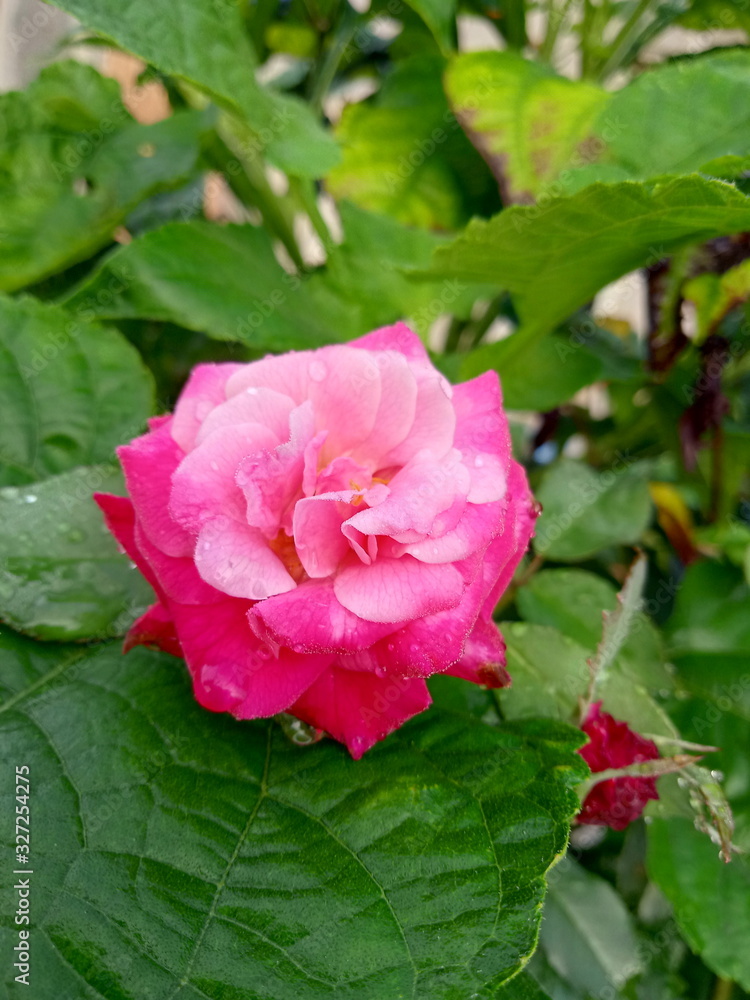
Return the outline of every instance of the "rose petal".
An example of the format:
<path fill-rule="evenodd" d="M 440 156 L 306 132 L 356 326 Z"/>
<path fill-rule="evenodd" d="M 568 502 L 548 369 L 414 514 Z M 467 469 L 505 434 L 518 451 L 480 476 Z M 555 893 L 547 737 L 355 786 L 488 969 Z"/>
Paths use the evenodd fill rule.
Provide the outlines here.
<path fill-rule="evenodd" d="M 349 543 L 342 533 L 342 523 L 352 510 L 351 501 L 354 492 L 331 493 L 302 499 L 294 506 L 293 532 L 297 554 L 307 574 L 312 578 L 323 578 L 332 574 L 349 550 Z"/>
<path fill-rule="evenodd" d="M 394 623 L 431 614 L 454 606 L 460 601 L 464 588 L 464 581 L 459 571 L 452 565 L 433 566 L 419 562 L 407 554 L 399 559 L 381 557 L 368 566 L 352 559 L 345 564 L 334 579 L 334 593 L 344 607 L 360 618 L 371 622 Z"/>
<path fill-rule="evenodd" d="M 275 448 L 280 442 L 273 432 L 258 424 L 242 424 L 234 427 L 223 427 L 216 430 L 184 459 L 172 477 L 172 489 L 169 498 L 169 508 L 173 516 L 184 528 L 197 532 L 205 522 L 215 516 L 226 515 L 240 521 L 245 520 L 246 503 L 245 498 L 235 479 L 238 470 L 244 459 Z"/>
<path fill-rule="evenodd" d="M 247 622 L 248 601 L 229 598 L 204 608 L 170 603 L 170 611 L 175 621 L 187 662 L 193 676 L 196 698 L 203 706 L 216 711 L 229 711 L 239 718 L 266 717 L 288 709 L 326 668 L 329 659 L 318 656 L 295 656 L 284 651 L 277 656 L 254 635 Z"/>
<path fill-rule="evenodd" d="M 383 739 L 410 718 L 429 707 L 431 700 L 426 684 L 418 679 L 401 679 L 380 678 L 370 674 L 329 667 L 290 709 L 291 713 L 312 725 L 325 730 L 336 739 L 346 744 L 353 759 L 358 759 L 378 741 Z"/>
<path fill-rule="evenodd" d="M 250 623 L 260 638 L 302 653 L 347 653 L 365 649 L 394 629 L 394 625 L 362 620 L 342 606 L 335 595 L 332 580 L 310 580 L 300 584 L 294 592 L 271 597 L 255 605 L 249 612 Z"/>
<path fill-rule="evenodd" d="M 148 610 L 133 623 L 126 636 L 123 645 L 123 652 L 128 652 L 137 645 L 154 646 L 169 654 L 179 657 L 184 656 L 175 627 L 168 610 L 158 601 L 147 609 Z"/>
<path fill-rule="evenodd" d="M 175 407 L 173 422 L 171 428 L 172 437 L 185 452 L 192 449 L 201 424 L 215 407 L 226 400 L 226 387 L 228 379 L 234 374 L 247 366 L 234 363 L 219 363 L 217 364 L 201 364 L 195 367 L 182 391 Z"/>
<path fill-rule="evenodd" d="M 462 658 L 445 672 L 449 675 L 457 677 L 491 688 L 508 687 L 512 681 L 506 670 L 505 644 L 495 623 L 478 619 L 466 642 Z"/>
<path fill-rule="evenodd" d="M 162 551 L 173 556 L 187 556 L 191 554 L 193 545 L 190 535 L 171 516 L 167 503 L 170 492 L 172 476 L 184 457 L 183 451 L 174 441 L 171 434 L 171 422 L 165 421 L 155 430 L 133 440 L 130 444 L 119 447 L 117 453 L 124 470 L 128 491 L 146 535 Z"/>
<path fill-rule="evenodd" d="M 239 598 L 258 600 L 295 589 L 296 583 L 280 560 L 271 550 L 266 539 L 258 530 L 226 517 L 217 517 L 210 520 L 201 528 L 196 545 L 195 566 L 203 581 L 224 594 Z"/>
<path fill-rule="evenodd" d="M 286 441 L 289 436 L 289 423 L 290 415 L 295 406 L 294 401 L 288 396 L 267 388 L 248 387 L 245 391 L 234 396 L 214 408 L 204 420 L 196 437 L 196 445 L 200 445 L 213 431 L 223 427 L 235 427 L 242 424 L 260 424 L 273 432 L 280 441 Z"/>

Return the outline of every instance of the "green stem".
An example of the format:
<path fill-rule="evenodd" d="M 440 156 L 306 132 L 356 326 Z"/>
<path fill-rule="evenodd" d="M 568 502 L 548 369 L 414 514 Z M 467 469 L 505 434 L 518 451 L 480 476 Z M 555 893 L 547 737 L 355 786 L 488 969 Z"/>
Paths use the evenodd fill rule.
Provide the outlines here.
<path fill-rule="evenodd" d="M 335 245 L 333 237 L 320 211 L 317 200 L 315 182 L 309 178 L 298 178 L 290 178 L 290 186 L 298 197 L 301 205 L 309 217 L 317 235 L 320 239 L 327 255 Z"/>
<path fill-rule="evenodd" d="M 300 268 L 304 268 L 304 261 L 297 245 L 293 225 L 293 209 L 273 192 L 265 172 L 265 164 L 259 153 L 250 145 L 252 152 L 248 155 L 242 141 L 242 132 L 247 131 L 251 135 L 249 129 L 240 121 L 224 114 L 218 123 L 217 131 L 222 140 L 242 167 L 244 172 L 244 187 L 248 191 L 252 204 L 259 209 L 268 228 L 283 244 L 295 265 Z"/>
<path fill-rule="evenodd" d="M 581 27 L 582 74 L 583 79 L 587 78 L 591 75 L 592 59 L 592 55 L 590 47 L 591 39 L 590 37 L 591 27 L 594 20 L 594 10 L 592 0 L 584 0 L 583 17 Z"/>
<path fill-rule="evenodd" d="M 600 82 L 620 68 L 630 48 L 632 37 L 644 13 L 646 13 L 651 5 L 652 0 L 640 0 L 608 48 L 608 52 L 597 75 Z"/>
<path fill-rule="evenodd" d="M 712 997 L 712 1000 L 731 1000 L 731 997 L 734 991 L 734 984 L 732 980 L 721 978 L 717 978 Z"/>
<path fill-rule="evenodd" d="M 454 353 L 457 351 L 460 339 L 463 332 L 466 327 L 465 321 L 454 316 L 451 319 L 444 350 L 444 353 Z"/>
<path fill-rule="evenodd" d="M 501 307 L 506 298 L 506 293 L 501 293 L 492 300 L 488 305 L 486 310 L 480 319 L 467 325 L 466 329 L 471 335 L 471 347 L 472 349 L 478 346 L 487 331 L 498 316 Z"/>
<path fill-rule="evenodd" d="M 540 60 L 551 63 L 556 42 L 561 28 L 564 23 L 573 0 L 564 0 L 562 7 L 558 12 L 554 0 L 548 0 L 548 15 L 545 36 L 539 51 Z"/>
<path fill-rule="evenodd" d="M 358 21 L 358 14 L 349 4 L 345 2 L 342 16 L 331 43 L 318 65 L 317 70 L 311 82 L 309 102 L 314 112 L 320 114 L 322 110 L 323 101 L 336 75 L 341 60 L 355 33 Z"/>

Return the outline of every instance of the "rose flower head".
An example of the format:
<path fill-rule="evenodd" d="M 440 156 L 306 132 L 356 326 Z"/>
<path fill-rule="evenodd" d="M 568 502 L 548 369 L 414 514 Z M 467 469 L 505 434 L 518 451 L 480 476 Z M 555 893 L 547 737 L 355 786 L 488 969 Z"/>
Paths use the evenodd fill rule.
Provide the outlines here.
<path fill-rule="evenodd" d="M 596 702 L 591 707 L 581 728 L 590 741 L 578 751 L 589 766 L 593 774 L 655 759 L 661 756 L 654 742 L 637 734 L 625 723 L 602 711 L 601 702 Z M 605 825 L 620 831 L 640 816 L 648 801 L 658 799 L 655 777 L 622 776 L 605 780 L 594 785 L 586 797 L 576 821 L 582 824 Z"/>
<path fill-rule="evenodd" d="M 355 758 L 431 702 L 424 678 L 441 672 L 493 687 L 507 684 L 503 641 L 490 615 L 529 543 L 535 515 L 524 472 L 513 459 L 498 379 L 494 371 L 454 387 L 434 368 L 419 338 L 402 323 L 375 331 L 350 344 L 272 356 L 248 364 L 203 364 L 194 369 L 171 414 L 151 420 L 149 432 L 118 449 L 130 497 L 96 496 L 112 532 L 152 586 L 158 601 L 132 626 L 124 645 L 151 644 L 186 659 L 199 703 L 245 720 L 287 712 L 345 742 Z"/>

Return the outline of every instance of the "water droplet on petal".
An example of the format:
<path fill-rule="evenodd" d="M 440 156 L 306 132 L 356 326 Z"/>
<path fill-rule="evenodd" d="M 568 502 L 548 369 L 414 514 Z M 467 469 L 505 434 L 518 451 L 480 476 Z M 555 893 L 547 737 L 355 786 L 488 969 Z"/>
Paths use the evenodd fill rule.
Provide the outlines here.
<path fill-rule="evenodd" d="M 217 462 L 215 461 L 211 461 L 210 466 L 213 471 L 218 471 L 219 466 Z"/>
<path fill-rule="evenodd" d="M 314 360 L 309 363 L 308 372 L 310 379 L 316 382 L 322 382 L 326 377 L 328 373 L 326 365 L 321 360 Z"/>
<path fill-rule="evenodd" d="M 258 391 L 257 387 L 248 387 L 245 392 L 249 395 L 255 395 L 259 392 Z"/>
<path fill-rule="evenodd" d="M 382 678 L 386 676 L 386 671 L 384 667 L 380 665 L 377 665 L 374 672 L 377 677 Z"/>
<path fill-rule="evenodd" d="M 389 652 L 393 652 L 396 646 L 392 643 L 387 643 L 387 648 Z"/>
<path fill-rule="evenodd" d="M 474 460 L 474 463 L 475 467 L 481 468 L 484 464 L 484 460 L 481 455 L 477 455 Z"/>

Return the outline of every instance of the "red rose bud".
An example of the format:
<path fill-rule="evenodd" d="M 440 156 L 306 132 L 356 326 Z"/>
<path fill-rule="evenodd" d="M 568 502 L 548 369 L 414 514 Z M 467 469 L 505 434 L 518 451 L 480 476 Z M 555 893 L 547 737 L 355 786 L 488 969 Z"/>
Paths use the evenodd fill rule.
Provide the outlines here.
<path fill-rule="evenodd" d="M 655 759 L 660 756 L 655 743 L 634 732 L 625 722 L 621 722 L 601 710 L 601 701 L 592 705 L 581 728 L 590 741 L 578 751 L 587 763 L 593 774 Z M 623 776 L 602 781 L 593 786 L 584 801 L 576 822 L 583 824 L 605 825 L 620 831 L 640 816 L 648 801 L 657 798 L 656 777 Z"/>

